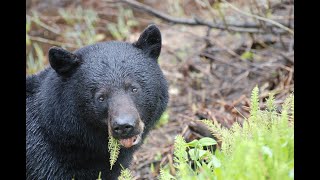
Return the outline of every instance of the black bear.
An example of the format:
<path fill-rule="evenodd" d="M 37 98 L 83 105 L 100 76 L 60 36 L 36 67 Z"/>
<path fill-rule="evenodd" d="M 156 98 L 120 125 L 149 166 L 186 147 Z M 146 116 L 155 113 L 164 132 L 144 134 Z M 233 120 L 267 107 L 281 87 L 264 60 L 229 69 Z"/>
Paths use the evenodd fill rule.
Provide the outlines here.
<path fill-rule="evenodd" d="M 137 41 L 133 43 L 113 41 L 89 45 L 72 52 L 56 47 L 49 48 L 49 59 L 50 67 L 36 74 L 26 77 L 26 173 L 27 179 L 76 179 L 93 180 L 97 179 L 100 171 L 102 179 L 115 180 L 120 174 L 121 169 L 129 166 L 134 152 L 141 145 L 143 140 L 167 107 L 168 99 L 168 84 L 157 62 L 161 49 L 161 34 L 157 26 L 152 24 L 143 31 Z M 121 145 L 120 153 L 116 163 L 110 171 L 108 147 L 108 136 L 118 139 Z"/>

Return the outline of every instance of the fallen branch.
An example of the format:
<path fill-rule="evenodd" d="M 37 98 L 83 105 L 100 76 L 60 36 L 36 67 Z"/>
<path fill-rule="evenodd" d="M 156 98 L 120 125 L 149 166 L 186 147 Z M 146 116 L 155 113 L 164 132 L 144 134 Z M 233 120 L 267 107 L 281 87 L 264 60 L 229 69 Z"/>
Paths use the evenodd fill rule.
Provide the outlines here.
<path fill-rule="evenodd" d="M 257 19 L 260 20 L 267 22 L 276 26 L 286 31 L 287 31 L 293 35 L 294 35 L 294 31 L 291 29 L 277 22 L 270 19 L 265 18 L 260 16 L 255 15 L 245 12 L 241 11 L 240 9 L 236 7 L 224 0 L 222 1 L 225 3 L 234 10 L 246 16 L 252 17 Z"/>
<path fill-rule="evenodd" d="M 210 22 L 208 22 L 197 17 L 193 17 L 192 19 L 188 18 L 180 18 L 174 17 L 162 12 L 155 9 L 151 7 L 136 1 L 132 0 L 120 0 L 119 2 L 127 4 L 132 7 L 138 10 L 143 11 L 149 14 L 166 21 L 171 23 L 178 24 L 182 24 L 194 26 L 205 26 L 216 29 L 234 31 L 232 32 L 251 33 L 269 33 L 265 31 L 263 31 L 260 27 L 260 25 L 254 24 L 244 23 L 246 24 L 227 24 L 227 26 L 223 25 L 214 24 Z M 281 29 L 275 33 L 283 34 L 288 32 Z M 279 27 L 274 25 L 274 23 L 272 24 L 267 24 L 267 27 Z"/>

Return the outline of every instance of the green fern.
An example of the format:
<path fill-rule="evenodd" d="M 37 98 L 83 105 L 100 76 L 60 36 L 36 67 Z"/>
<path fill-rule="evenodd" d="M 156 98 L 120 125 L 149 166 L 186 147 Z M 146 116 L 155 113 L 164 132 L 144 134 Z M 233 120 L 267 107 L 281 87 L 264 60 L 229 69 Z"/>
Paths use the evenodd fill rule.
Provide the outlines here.
<path fill-rule="evenodd" d="M 288 114 L 286 118 L 292 120 L 294 119 L 294 95 L 292 94 L 290 94 L 285 100 L 282 106 L 282 113 L 284 110 L 284 113 Z"/>
<path fill-rule="evenodd" d="M 257 114 L 259 110 L 259 90 L 258 86 L 255 86 L 253 90 L 252 89 L 251 100 L 251 108 L 250 112 L 251 118 L 252 116 L 254 120 L 255 119 L 257 118 Z"/>
<path fill-rule="evenodd" d="M 133 178 L 131 171 L 128 169 L 123 169 L 122 168 L 121 173 L 118 179 L 119 180 L 132 180 Z"/>
<path fill-rule="evenodd" d="M 215 151 L 205 150 L 198 146 L 198 142 L 204 140 L 204 138 L 187 143 L 186 144 L 181 135 L 176 136 L 174 151 L 174 159 L 175 163 L 174 167 L 177 171 L 175 178 L 185 180 L 193 180 L 198 179 L 202 180 L 211 179 L 217 180 L 222 179 L 275 179 L 292 180 L 294 176 L 294 141 L 293 120 L 290 119 L 293 112 L 293 94 L 288 97 L 282 105 L 282 109 L 281 114 L 277 113 L 275 103 L 274 96 L 271 92 L 266 102 L 267 110 L 260 110 L 259 105 L 259 90 L 257 86 L 252 90 L 251 101 L 251 108 L 249 118 L 244 121 L 242 125 L 238 123 L 234 123 L 232 127 L 228 129 L 209 120 L 201 120 L 207 125 L 214 136 L 221 138 L 221 148 Z M 161 180 L 170 180 L 169 171 L 160 170 Z M 184 152 L 189 152 L 190 159 L 186 158 Z"/>
<path fill-rule="evenodd" d="M 269 93 L 269 96 L 266 101 L 267 110 L 270 112 L 272 112 L 276 110 L 275 101 L 274 97 L 274 93 Z"/>
<path fill-rule="evenodd" d="M 168 169 L 160 168 L 160 175 L 159 180 L 168 180 L 175 179 L 170 173 Z"/>
<path fill-rule="evenodd" d="M 116 139 L 111 136 L 109 136 L 108 146 L 108 150 L 110 154 L 110 169 L 111 171 L 113 166 L 117 160 L 118 156 L 120 152 L 120 145 L 117 139 Z"/>
<path fill-rule="evenodd" d="M 100 170 L 98 177 L 98 179 L 96 180 L 102 180 L 101 176 L 101 172 Z"/>
<path fill-rule="evenodd" d="M 187 163 L 188 159 L 188 155 L 186 151 L 187 147 L 187 145 L 185 141 L 181 135 L 177 135 L 175 139 L 174 148 L 174 157 L 175 167 L 176 167 L 178 171 L 177 174 L 179 177 L 183 177 L 188 176 L 188 167 Z"/>
<path fill-rule="evenodd" d="M 285 100 L 282 106 L 282 111 L 290 112 L 288 111 L 291 110 L 291 105 L 292 97 L 290 96 L 288 96 Z"/>

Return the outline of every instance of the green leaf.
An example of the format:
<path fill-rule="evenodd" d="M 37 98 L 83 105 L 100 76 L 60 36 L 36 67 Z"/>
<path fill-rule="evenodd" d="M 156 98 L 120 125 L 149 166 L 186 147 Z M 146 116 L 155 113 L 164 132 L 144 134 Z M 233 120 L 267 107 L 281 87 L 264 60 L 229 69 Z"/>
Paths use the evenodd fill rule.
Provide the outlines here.
<path fill-rule="evenodd" d="M 196 139 L 192 141 L 186 144 L 190 147 L 195 147 L 199 144 L 199 140 Z"/>
<path fill-rule="evenodd" d="M 212 158 L 210 162 L 212 162 L 214 167 L 217 168 L 221 167 L 221 163 L 219 159 L 215 156 L 212 156 Z"/>
<path fill-rule="evenodd" d="M 217 143 L 214 139 L 207 137 L 203 137 L 205 138 L 201 138 L 199 141 L 199 143 L 203 146 L 208 146 L 217 144 Z"/>
<path fill-rule="evenodd" d="M 199 161 L 195 161 L 198 167 L 202 167 L 202 166 Z"/>
<path fill-rule="evenodd" d="M 208 152 L 206 150 L 196 149 L 191 149 L 190 148 L 189 153 L 191 159 L 197 161 L 195 160 L 202 159 L 200 158 Z"/>

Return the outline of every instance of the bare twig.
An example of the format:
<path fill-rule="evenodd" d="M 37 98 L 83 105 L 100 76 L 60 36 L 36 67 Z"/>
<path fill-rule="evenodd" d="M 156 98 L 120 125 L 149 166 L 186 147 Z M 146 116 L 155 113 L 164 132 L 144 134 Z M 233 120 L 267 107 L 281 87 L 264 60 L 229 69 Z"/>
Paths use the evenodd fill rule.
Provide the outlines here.
<path fill-rule="evenodd" d="M 290 34 L 294 35 L 294 31 L 291 29 L 277 22 L 270 19 L 269 19 L 259 16 L 245 12 L 241 11 L 240 9 L 236 7 L 224 0 L 222 1 L 225 3 L 230 7 L 241 14 L 242 14 L 246 16 L 252 17 L 260 20 L 265 21 L 278 27 L 284 30 L 289 32 Z"/>
<path fill-rule="evenodd" d="M 219 58 L 215 57 L 212 55 L 208 53 L 203 52 L 199 54 L 201 55 L 199 56 L 203 56 L 211 59 L 215 61 L 222 62 L 220 63 L 226 64 L 231 66 L 245 71 L 246 70 L 248 69 L 242 67 L 238 67 L 240 66 L 229 62 L 227 62 Z"/>
<path fill-rule="evenodd" d="M 194 26 L 206 26 L 212 28 L 223 30 L 227 30 L 226 26 L 222 25 L 214 24 L 210 22 L 205 21 L 197 17 L 191 18 L 193 19 L 187 18 L 180 18 L 174 17 L 164 13 L 144 4 L 131 0 L 120 0 L 116 2 L 118 2 L 125 3 L 138 10 L 146 12 L 156 17 L 166 21 L 169 22 L 176 24 L 182 24 Z M 228 24 L 228 30 L 231 31 L 235 32 L 252 33 L 266 33 L 266 32 L 260 29 L 259 25 L 255 24 L 246 23 L 244 24 Z M 270 27 L 277 27 L 274 25 L 274 20 L 273 22 L 272 20 L 273 24 L 267 26 Z M 280 31 L 277 33 L 286 33 L 286 31 Z"/>

